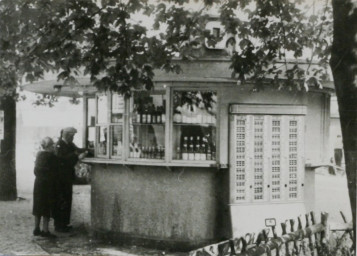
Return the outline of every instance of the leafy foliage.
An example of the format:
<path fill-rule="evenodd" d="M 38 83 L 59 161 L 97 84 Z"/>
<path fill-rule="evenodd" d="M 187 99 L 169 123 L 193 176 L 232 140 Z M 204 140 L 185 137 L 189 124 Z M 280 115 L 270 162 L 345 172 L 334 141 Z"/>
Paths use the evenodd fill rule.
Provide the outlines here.
<path fill-rule="evenodd" d="M 310 85 L 319 85 L 320 81 L 324 81 L 328 79 L 326 71 L 329 57 L 331 30 L 331 9 L 326 1 L 324 8 L 309 15 L 309 11 L 313 6 L 304 7 L 296 2 L 286 0 L 258 1 L 225 1 L 220 10 L 221 14 L 221 20 L 227 31 L 233 34 L 237 34 L 240 41 L 238 45 L 238 50 L 233 54 L 231 67 L 234 71 L 232 75 L 245 82 L 247 76 L 251 79 L 259 82 L 264 78 L 269 77 L 273 77 L 273 82 L 277 84 L 282 83 L 289 87 L 306 88 Z M 304 57 L 309 50 L 311 57 L 305 60 L 309 64 L 305 70 L 301 68 L 299 60 Z M 319 68 L 317 69 L 311 65 L 313 61 L 319 61 Z M 240 16 L 235 15 L 238 9 L 242 12 Z M 277 61 L 280 61 L 283 69 L 278 65 Z"/>
<path fill-rule="evenodd" d="M 17 83 L 25 76 L 26 81 L 33 81 L 43 77 L 44 72 L 52 70 L 59 72 L 58 77 L 70 85 L 81 72 L 90 75 L 92 83 L 100 90 L 110 90 L 129 95 L 132 88 L 145 88 L 150 90 L 153 86 L 154 69 L 158 68 L 171 72 L 181 73 L 180 67 L 172 62 L 173 57 L 178 56 L 189 61 L 200 56 L 203 42 L 213 45 L 223 37 L 216 38 L 205 28 L 212 12 L 218 13 L 227 33 L 238 36 L 236 48 L 232 55 L 232 76 L 243 82 L 247 79 L 254 81 L 258 87 L 269 76 L 275 84 L 301 87 L 310 84 L 318 85 L 327 78 L 326 69 L 330 49 L 331 17 L 331 10 L 327 3 L 320 13 L 304 7 L 300 4 L 287 0 L 264 1 L 260 0 L 227 0 L 222 2 L 215 0 L 194 1 L 184 0 L 167 0 L 156 3 L 136 0 L 123 1 L 107 0 L 98 1 L 76 0 L 60 0 L 56 1 L 44 0 L 5 0 L 0 2 L 0 60 L 1 86 L 13 91 Z M 302 70 L 296 58 L 302 58 L 308 48 L 312 53 L 307 62 L 319 61 L 319 70 L 309 65 L 306 69 Z M 292 63 L 288 58 L 293 57 Z"/>

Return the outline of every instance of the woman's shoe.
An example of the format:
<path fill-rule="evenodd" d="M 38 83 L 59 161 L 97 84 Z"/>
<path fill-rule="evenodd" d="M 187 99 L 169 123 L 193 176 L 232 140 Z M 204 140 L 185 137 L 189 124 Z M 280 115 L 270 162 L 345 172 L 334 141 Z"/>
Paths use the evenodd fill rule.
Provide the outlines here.
<path fill-rule="evenodd" d="M 36 228 L 35 230 L 34 228 L 33 234 L 34 236 L 38 236 L 42 235 L 42 231 L 40 229 Z"/>
<path fill-rule="evenodd" d="M 41 236 L 43 237 L 50 238 L 57 238 L 57 236 L 53 234 L 48 231 L 49 232 L 42 232 Z"/>

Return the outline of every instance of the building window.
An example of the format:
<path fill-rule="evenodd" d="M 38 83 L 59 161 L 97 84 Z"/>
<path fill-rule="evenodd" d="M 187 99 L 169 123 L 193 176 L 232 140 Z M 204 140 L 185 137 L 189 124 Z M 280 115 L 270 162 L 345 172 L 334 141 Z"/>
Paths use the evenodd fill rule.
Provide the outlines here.
<path fill-rule="evenodd" d="M 212 31 L 213 37 L 218 38 L 220 37 L 220 28 L 215 27 L 211 29 L 213 30 Z"/>

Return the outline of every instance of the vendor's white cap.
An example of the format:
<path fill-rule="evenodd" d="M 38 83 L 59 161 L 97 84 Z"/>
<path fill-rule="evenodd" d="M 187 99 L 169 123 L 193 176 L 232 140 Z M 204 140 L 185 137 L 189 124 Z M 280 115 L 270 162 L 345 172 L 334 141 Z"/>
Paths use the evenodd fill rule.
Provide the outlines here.
<path fill-rule="evenodd" d="M 77 133 L 77 130 L 73 127 L 67 127 L 62 130 L 64 134 L 65 133 Z"/>

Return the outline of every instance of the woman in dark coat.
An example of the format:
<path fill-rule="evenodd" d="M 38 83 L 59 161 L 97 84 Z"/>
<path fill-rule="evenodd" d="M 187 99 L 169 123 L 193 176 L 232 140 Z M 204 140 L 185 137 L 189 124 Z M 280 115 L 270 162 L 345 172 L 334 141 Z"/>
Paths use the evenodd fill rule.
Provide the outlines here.
<path fill-rule="evenodd" d="M 55 238 L 56 236 L 50 233 L 48 228 L 49 224 L 50 217 L 53 217 L 53 211 L 55 204 L 55 182 L 58 170 L 58 162 L 57 158 L 54 153 L 54 143 L 52 139 L 46 136 L 41 142 L 42 150 L 37 153 L 34 171 L 36 177 L 35 179 L 33 197 L 33 212 L 32 212 L 35 217 L 35 228 L 33 232 L 34 236 L 39 236 L 39 235 L 44 237 Z M 43 219 L 43 229 L 41 232 L 40 228 L 41 216 Z"/>

